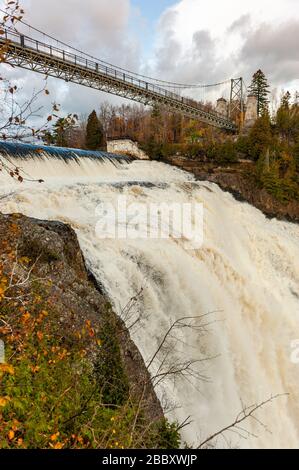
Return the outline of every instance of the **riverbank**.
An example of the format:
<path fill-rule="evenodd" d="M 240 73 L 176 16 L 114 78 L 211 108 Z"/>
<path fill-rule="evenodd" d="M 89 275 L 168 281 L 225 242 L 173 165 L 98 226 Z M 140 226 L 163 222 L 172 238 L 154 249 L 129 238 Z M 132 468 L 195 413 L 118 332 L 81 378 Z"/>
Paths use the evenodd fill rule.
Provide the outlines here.
<path fill-rule="evenodd" d="M 179 446 L 179 438 L 175 425 L 170 425 L 164 417 L 160 403 L 156 395 L 143 359 L 124 324 L 114 312 L 110 304 L 91 274 L 87 271 L 75 232 L 69 226 L 62 223 L 37 220 L 18 214 L 0 216 L 0 337 L 5 347 L 5 362 L 0 363 L 0 448 L 173 448 Z"/>
<path fill-rule="evenodd" d="M 274 198 L 271 194 L 264 189 L 259 187 L 252 175 L 253 171 L 253 164 L 247 161 L 225 166 L 219 166 L 185 158 L 176 156 L 165 159 L 163 161 L 189 172 L 193 173 L 198 180 L 213 182 L 219 185 L 222 190 L 229 192 L 237 199 L 241 201 L 247 202 L 262 211 L 268 218 L 275 218 L 295 223 L 299 223 L 299 201 L 292 201 L 287 203 L 283 203 Z"/>

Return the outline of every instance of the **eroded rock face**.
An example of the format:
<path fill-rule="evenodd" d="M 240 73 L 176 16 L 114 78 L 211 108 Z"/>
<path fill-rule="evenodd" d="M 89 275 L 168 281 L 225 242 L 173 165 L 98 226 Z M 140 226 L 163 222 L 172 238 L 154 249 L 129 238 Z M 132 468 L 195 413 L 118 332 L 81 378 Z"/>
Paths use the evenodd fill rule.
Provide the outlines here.
<path fill-rule="evenodd" d="M 107 298 L 100 292 L 92 275 L 87 271 L 81 250 L 75 233 L 71 227 L 62 223 L 32 219 L 19 214 L 7 215 L 0 214 L 0 247 L 8 245 L 14 249 L 19 259 L 23 257 L 29 258 L 34 266 L 33 271 L 35 278 L 46 280 L 48 288 L 45 294 L 50 301 L 55 304 L 55 311 L 58 312 L 57 321 L 66 341 L 71 337 L 73 332 L 83 327 L 88 319 L 98 326 L 99 330 L 111 329 L 119 354 L 115 359 L 120 362 L 130 389 L 131 393 L 137 397 L 144 393 L 144 410 L 146 418 L 151 421 L 158 420 L 163 417 L 163 410 L 151 384 L 149 375 L 141 355 L 131 339 L 128 331 L 123 323 L 113 311 Z M 8 271 L 12 268 L 10 259 L 2 247 L 0 255 Z M 92 359 L 95 363 L 97 358 L 92 346 L 89 351 Z"/>
<path fill-rule="evenodd" d="M 264 189 L 259 188 L 250 176 L 252 164 L 248 163 L 243 163 L 237 164 L 230 168 L 221 167 L 217 168 L 215 165 L 207 164 L 199 161 L 184 159 L 177 157 L 168 159 L 167 163 L 172 164 L 186 171 L 192 172 L 198 180 L 209 181 L 217 184 L 225 191 L 227 191 L 234 195 L 238 200 L 247 202 L 262 211 L 268 218 L 275 218 L 292 222 L 299 223 L 299 201 L 292 201 L 286 204 L 281 203 Z"/>

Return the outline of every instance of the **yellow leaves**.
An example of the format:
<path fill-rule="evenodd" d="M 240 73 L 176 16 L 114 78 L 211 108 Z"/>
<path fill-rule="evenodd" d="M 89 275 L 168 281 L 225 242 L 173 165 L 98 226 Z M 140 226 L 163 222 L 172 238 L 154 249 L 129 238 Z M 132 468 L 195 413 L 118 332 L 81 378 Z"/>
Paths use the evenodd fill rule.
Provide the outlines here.
<path fill-rule="evenodd" d="M 63 349 L 62 352 L 61 351 L 58 355 L 59 360 L 63 360 L 64 359 L 68 356 L 70 356 L 70 353 L 65 349 Z"/>
<path fill-rule="evenodd" d="M 26 265 L 28 265 L 29 264 L 31 260 L 27 257 L 23 256 L 25 257 L 21 257 L 19 260 L 20 263 Z"/>
<path fill-rule="evenodd" d="M 1 285 L 0 286 L 0 299 L 1 301 L 4 297 L 6 289 Z"/>
<path fill-rule="evenodd" d="M 45 317 L 49 316 L 48 315 L 48 312 L 44 310 L 42 310 L 39 315 L 37 319 L 37 323 L 40 324 L 44 321 Z"/>
<path fill-rule="evenodd" d="M 8 282 L 6 277 L 2 276 L 0 279 L 0 301 L 4 298 L 6 290 L 7 290 L 7 284 Z"/>
<path fill-rule="evenodd" d="M 64 444 L 60 442 L 55 443 L 54 445 L 50 444 L 50 446 L 54 449 L 62 449 Z"/>
<path fill-rule="evenodd" d="M 0 364 L 0 372 L 7 373 L 11 375 L 14 375 L 15 373 L 15 371 L 13 366 L 8 364 Z"/>
<path fill-rule="evenodd" d="M 90 337 L 94 337 L 95 336 L 95 332 L 91 325 L 91 321 L 89 320 L 88 319 L 85 323 L 87 330 L 88 333 Z"/>
<path fill-rule="evenodd" d="M 11 400 L 10 397 L 6 396 L 7 397 L 0 397 L 0 407 L 5 407 L 10 401 Z"/>

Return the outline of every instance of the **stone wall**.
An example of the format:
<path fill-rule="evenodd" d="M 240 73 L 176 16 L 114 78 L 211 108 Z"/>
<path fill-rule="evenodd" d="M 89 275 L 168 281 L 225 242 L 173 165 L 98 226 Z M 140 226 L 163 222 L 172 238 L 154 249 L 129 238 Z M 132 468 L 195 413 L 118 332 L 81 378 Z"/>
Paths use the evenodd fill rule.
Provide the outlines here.
<path fill-rule="evenodd" d="M 246 108 L 245 118 L 244 127 L 248 129 L 252 127 L 256 121 L 258 117 L 257 110 L 257 100 L 256 96 L 252 95 L 249 95 L 247 99 Z"/>

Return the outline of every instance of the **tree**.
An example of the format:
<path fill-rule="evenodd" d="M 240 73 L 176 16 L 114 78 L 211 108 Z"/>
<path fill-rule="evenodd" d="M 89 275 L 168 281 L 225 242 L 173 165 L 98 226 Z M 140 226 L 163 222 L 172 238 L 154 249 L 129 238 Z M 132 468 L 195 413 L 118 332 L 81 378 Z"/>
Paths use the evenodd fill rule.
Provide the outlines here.
<path fill-rule="evenodd" d="M 0 132 L 1 140 L 10 141 L 35 141 L 43 136 L 51 122 L 58 117 L 59 105 L 55 103 L 52 104 L 51 112 L 46 114 L 43 120 L 40 120 L 40 113 L 43 107 L 38 104 L 38 99 L 44 94 L 48 96 L 50 95 L 46 82 L 44 86 L 38 91 L 33 91 L 32 94 L 24 98 L 22 91 L 14 82 L 9 80 L 3 75 L 1 70 L 0 81 Z M 19 0 L 11 0 L 6 3 L 4 15 L 0 21 L 0 35 L 1 39 L 0 52 L 0 64 L 6 63 L 6 55 L 9 44 L 9 40 L 5 38 L 5 32 L 7 28 L 17 31 L 17 25 L 22 20 L 24 13 Z M 0 171 L 4 171 L 14 178 L 21 182 L 28 179 L 28 175 L 26 175 L 22 169 L 15 167 L 7 156 L 1 154 L 0 159 Z M 43 180 L 37 180 L 42 182 Z"/>
<path fill-rule="evenodd" d="M 104 147 L 105 141 L 103 127 L 97 116 L 96 111 L 92 111 L 88 118 L 86 130 L 86 137 L 85 144 L 87 149 L 92 150 L 98 150 Z"/>
<path fill-rule="evenodd" d="M 271 145 L 272 141 L 272 132 L 270 118 L 268 113 L 264 113 L 255 123 L 249 134 L 249 147 L 248 151 L 251 158 L 256 161 L 261 157 L 264 157 L 266 152 Z"/>
<path fill-rule="evenodd" d="M 58 119 L 53 126 L 53 131 L 46 130 L 42 136 L 44 142 L 48 145 L 54 145 L 60 147 L 67 147 L 72 146 L 72 140 L 73 134 L 76 129 L 76 124 L 79 116 L 70 114 L 63 118 Z"/>
<path fill-rule="evenodd" d="M 290 105 L 291 97 L 291 93 L 287 92 L 283 94 L 281 99 L 281 103 L 276 116 L 276 127 L 278 132 L 283 139 L 289 144 L 291 138 L 293 125 L 292 121 L 291 104 Z"/>
<path fill-rule="evenodd" d="M 251 84 L 249 88 L 249 93 L 257 97 L 257 108 L 258 116 L 260 116 L 266 111 L 268 111 L 269 99 L 268 101 L 269 90 L 269 86 L 266 78 L 264 74 L 261 70 L 258 70 L 253 76 Z"/>

